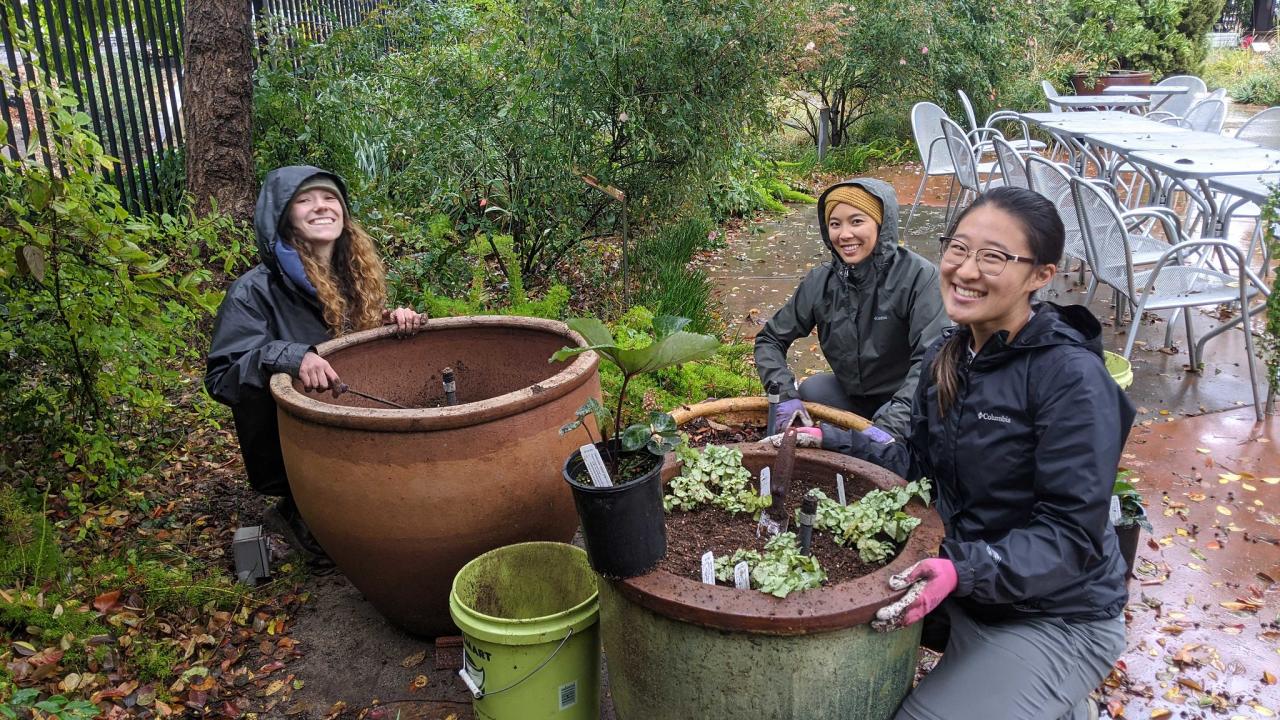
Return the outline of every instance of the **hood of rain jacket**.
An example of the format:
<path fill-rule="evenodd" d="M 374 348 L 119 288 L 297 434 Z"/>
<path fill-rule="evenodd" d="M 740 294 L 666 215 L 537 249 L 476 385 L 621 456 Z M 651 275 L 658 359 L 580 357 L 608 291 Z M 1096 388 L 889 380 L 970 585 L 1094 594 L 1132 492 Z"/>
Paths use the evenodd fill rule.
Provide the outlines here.
<path fill-rule="evenodd" d="M 908 442 L 874 444 L 861 435 L 823 425 L 824 447 L 868 459 L 910 479 L 930 477 L 947 534 L 940 554 L 955 562 L 959 582 L 954 596 L 978 616 L 990 619 L 1042 614 L 1085 620 L 1109 618 L 1120 613 L 1126 601 L 1125 566 L 1109 516 L 1110 499 L 1120 457 L 1135 415 L 1134 407 L 1106 370 L 1102 355 L 1101 326 L 1086 307 L 1040 303 L 1029 323 L 1009 342 L 1006 332 L 995 335 L 959 371 L 958 397 L 944 417 L 940 412 L 930 369 L 943 340 L 931 347 L 916 397 Z M 968 328 L 949 328 L 944 337 L 957 333 L 968 345 Z"/>
<path fill-rule="evenodd" d="M 231 407 L 251 485 L 264 494 L 285 495 L 288 491 L 279 444 L 275 405 L 268 391 L 268 381 L 275 372 L 286 372 L 296 377 L 304 354 L 331 337 L 318 302 L 298 263 L 297 272 L 288 272 L 289 258 L 276 251 L 283 244 L 278 231 L 286 209 L 301 183 L 318 173 L 332 176 L 345 196 L 347 188 L 340 178 L 312 166 L 289 166 L 268 173 L 257 201 L 254 224 L 260 264 L 233 282 L 227 292 L 216 316 L 211 347 L 206 363 L 205 387 L 213 398 Z"/>
<path fill-rule="evenodd" d="M 858 178 L 831 187 L 818 198 L 817 207 L 821 238 L 833 258 L 810 271 L 790 298 L 757 335 L 754 354 L 763 386 L 777 382 L 782 400 L 798 397 L 794 375 L 786 363 L 787 350 L 795 340 L 809 335 L 816 327 L 822 351 L 845 392 L 852 396 L 892 394 L 892 398 L 870 419 L 878 426 L 900 437 L 905 433 L 910 417 L 910 404 L 919 376 L 919 366 L 930 343 L 937 338 L 946 320 L 940 294 L 938 269 L 934 264 L 898 243 L 898 204 L 893 186 L 877 179 Z M 858 186 L 877 197 L 883 205 L 883 218 L 872 255 L 857 265 L 846 265 L 832 245 L 824 219 L 827 194 L 840 185 Z"/>

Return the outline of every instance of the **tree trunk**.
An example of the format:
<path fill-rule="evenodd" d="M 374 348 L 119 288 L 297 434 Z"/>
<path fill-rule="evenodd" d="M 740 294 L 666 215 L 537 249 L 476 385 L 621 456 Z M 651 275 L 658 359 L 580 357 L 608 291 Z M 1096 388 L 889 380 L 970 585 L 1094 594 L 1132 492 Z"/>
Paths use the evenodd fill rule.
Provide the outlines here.
<path fill-rule="evenodd" d="M 195 200 L 197 212 L 206 214 L 215 203 L 219 210 L 239 220 L 251 222 L 256 194 L 252 153 L 252 44 L 250 6 L 246 0 L 187 0 L 185 17 L 185 61 L 184 122 L 186 133 L 185 159 L 188 190 Z"/>

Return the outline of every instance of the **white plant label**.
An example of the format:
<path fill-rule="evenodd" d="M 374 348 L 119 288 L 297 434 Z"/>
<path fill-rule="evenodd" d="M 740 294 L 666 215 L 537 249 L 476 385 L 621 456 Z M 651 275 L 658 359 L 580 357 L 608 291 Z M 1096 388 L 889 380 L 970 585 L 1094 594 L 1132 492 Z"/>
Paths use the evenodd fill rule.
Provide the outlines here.
<path fill-rule="evenodd" d="M 734 578 L 735 588 L 741 590 L 746 590 L 750 589 L 750 575 L 748 565 L 746 561 L 742 561 L 735 565 L 734 570 Z"/>
<path fill-rule="evenodd" d="M 580 453 L 595 487 L 613 487 L 612 483 L 607 469 L 597 449 L 591 444 L 587 444 L 580 447 Z"/>
<path fill-rule="evenodd" d="M 759 493 L 761 497 L 769 497 L 771 494 L 771 469 L 768 467 L 764 467 L 760 472 L 759 485 Z"/>
<path fill-rule="evenodd" d="M 1120 499 L 1117 495 L 1112 495 L 1110 504 L 1109 513 L 1110 520 L 1112 525 L 1117 525 L 1120 521 L 1122 517 Z"/>
<path fill-rule="evenodd" d="M 712 585 L 716 584 L 714 565 L 714 555 L 712 551 L 708 551 L 701 556 L 701 564 L 702 582 L 706 584 Z"/>
<path fill-rule="evenodd" d="M 836 481 L 838 497 L 838 501 L 841 506 L 845 506 L 847 504 L 844 478 L 842 474 L 838 473 L 836 475 Z"/>

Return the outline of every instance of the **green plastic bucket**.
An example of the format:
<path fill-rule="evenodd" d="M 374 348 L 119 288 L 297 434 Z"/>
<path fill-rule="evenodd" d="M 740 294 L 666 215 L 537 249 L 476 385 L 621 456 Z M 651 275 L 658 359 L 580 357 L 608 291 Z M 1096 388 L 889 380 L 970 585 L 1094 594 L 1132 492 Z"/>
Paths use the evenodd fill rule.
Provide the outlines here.
<path fill-rule="evenodd" d="M 599 611 L 596 581 L 583 549 L 555 542 L 530 542 L 498 548 L 471 561 L 455 575 L 449 600 L 451 617 L 462 632 L 464 641 L 464 668 L 458 673 L 472 691 L 475 717 L 496 720 L 537 720 L 542 718 L 596 720 L 599 715 L 600 662 Z"/>
<path fill-rule="evenodd" d="M 1106 368 L 1122 390 L 1127 389 L 1133 381 L 1132 364 L 1121 355 L 1110 351 L 1104 351 L 1104 359 Z"/>

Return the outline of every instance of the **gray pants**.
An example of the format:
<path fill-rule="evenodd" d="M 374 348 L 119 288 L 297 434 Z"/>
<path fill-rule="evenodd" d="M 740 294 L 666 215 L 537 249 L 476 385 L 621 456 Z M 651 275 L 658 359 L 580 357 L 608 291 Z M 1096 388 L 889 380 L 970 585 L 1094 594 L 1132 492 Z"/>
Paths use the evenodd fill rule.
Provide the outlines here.
<path fill-rule="evenodd" d="M 1072 623 L 1049 617 L 992 624 L 975 619 L 955 602 L 948 600 L 934 613 L 945 612 L 951 626 L 945 652 L 936 666 L 904 700 L 894 720 L 1087 720 L 1089 693 L 1099 686 L 1125 648 L 1125 628 L 1123 616 L 1099 621 Z"/>
<path fill-rule="evenodd" d="M 892 393 L 858 396 L 851 396 L 847 394 L 833 373 L 821 373 L 810 377 L 801 382 L 798 389 L 801 400 L 818 403 L 857 414 L 868 420 L 872 419 L 878 410 L 893 397 Z"/>

